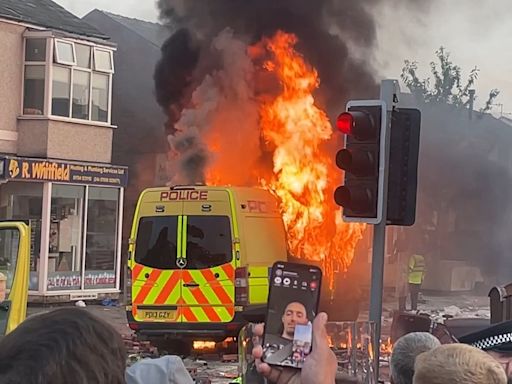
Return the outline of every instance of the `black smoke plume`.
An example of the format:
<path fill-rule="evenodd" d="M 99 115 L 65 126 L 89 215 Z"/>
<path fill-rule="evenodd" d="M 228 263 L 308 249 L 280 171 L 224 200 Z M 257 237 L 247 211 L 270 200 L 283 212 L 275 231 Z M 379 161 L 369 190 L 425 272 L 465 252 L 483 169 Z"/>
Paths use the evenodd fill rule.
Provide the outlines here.
<path fill-rule="evenodd" d="M 192 77 L 199 58 L 199 48 L 192 34 L 186 28 L 181 28 L 174 33 L 164 44 L 161 49 L 162 53 L 162 57 L 157 64 L 154 75 L 157 102 L 161 105 L 168 117 L 168 121 L 166 125 L 168 134 L 174 134 L 174 125 L 179 118 L 183 106 L 185 92 L 192 84 Z"/>
<path fill-rule="evenodd" d="M 374 45 L 376 38 L 376 31 L 374 19 L 368 8 L 378 1 L 370 0 L 358 1 L 346 0 L 208 0 L 160 0 L 158 4 L 161 12 L 161 18 L 174 28 L 182 28 L 171 36 L 162 49 L 162 57 L 155 74 L 155 81 L 158 101 L 169 116 L 168 132 L 172 134 L 172 126 L 179 112 L 187 102 L 187 90 L 193 80 L 201 81 L 201 78 L 191 79 L 198 62 L 200 47 L 191 40 L 196 39 L 206 46 L 223 30 L 228 27 L 237 35 L 247 36 L 252 44 L 265 36 L 271 36 L 278 30 L 296 34 L 299 39 L 298 48 L 312 65 L 318 70 L 321 82 L 318 98 L 321 104 L 330 112 L 334 112 L 350 97 L 373 97 L 377 95 L 377 85 L 368 62 L 356 60 L 351 57 L 347 41 L 357 46 L 360 51 L 368 50 Z"/>
<path fill-rule="evenodd" d="M 210 96 L 225 92 L 225 75 L 209 78 L 212 73 L 219 73 L 231 65 L 226 57 L 228 49 L 223 38 L 222 48 L 212 49 L 216 40 L 225 30 L 236 46 L 236 40 L 242 41 L 248 46 L 258 42 L 265 37 L 271 37 L 279 30 L 297 35 L 299 43 L 296 48 L 318 72 L 321 83 L 315 95 L 316 101 L 332 117 L 343 107 L 349 98 L 372 98 L 377 96 L 378 88 L 371 66 L 371 50 L 376 41 L 376 30 L 374 17 L 370 11 L 381 0 L 207 0 L 158 0 L 161 18 L 174 32 L 162 48 L 162 56 L 154 75 L 157 99 L 167 116 L 166 130 L 169 137 L 171 152 L 175 154 L 176 173 L 180 173 L 180 182 L 204 182 L 206 165 L 212 161 L 205 138 L 212 122 L 218 120 L 219 109 L 229 104 L 222 102 L 223 95 L 214 100 Z M 253 116 L 255 111 L 249 100 L 276 89 L 265 75 L 256 73 L 245 66 L 246 73 L 237 82 L 242 82 L 248 77 L 252 77 L 252 84 L 246 87 L 254 93 L 242 92 L 246 102 L 240 102 L 240 107 Z M 198 108 L 197 99 L 210 103 L 212 107 L 186 119 L 180 123 L 186 108 Z M 252 153 L 252 163 L 259 161 L 265 156 L 265 149 L 256 149 Z M 245 120 L 252 131 L 247 135 L 240 133 L 240 137 L 251 136 L 250 142 L 255 144 L 254 121 Z M 214 88 L 208 90 L 200 86 L 206 78 Z M 234 121 L 234 116 L 223 116 L 221 120 Z M 194 93 L 198 88 L 202 90 L 194 102 Z M 246 146 L 245 142 L 233 143 L 240 148 Z M 231 83 L 232 93 L 236 94 L 239 90 Z M 237 154 L 232 154 L 232 160 L 237 163 Z M 241 71 L 231 68 L 239 76 Z M 238 60 L 243 59 L 237 50 Z M 233 96 L 232 101 L 239 100 Z"/>

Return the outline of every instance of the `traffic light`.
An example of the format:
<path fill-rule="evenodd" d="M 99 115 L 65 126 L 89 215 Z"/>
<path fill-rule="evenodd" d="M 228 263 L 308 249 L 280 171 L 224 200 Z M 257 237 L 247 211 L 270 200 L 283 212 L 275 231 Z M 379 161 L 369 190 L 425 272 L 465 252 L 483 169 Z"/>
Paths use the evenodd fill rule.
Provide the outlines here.
<path fill-rule="evenodd" d="M 345 221 L 362 222 L 377 224 L 382 220 L 383 192 L 385 153 L 384 148 L 386 133 L 386 117 L 387 113 L 385 103 L 379 100 L 350 101 L 347 106 L 347 111 L 339 115 L 336 124 L 338 128 L 345 136 L 345 147 L 336 153 L 336 165 L 344 171 L 344 185 L 339 187 L 335 190 L 334 197 L 336 203 L 343 207 L 343 217 Z"/>
<path fill-rule="evenodd" d="M 415 223 L 417 180 L 421 114 L 418 109 L 397 108 L 392 111 L 391 120 L 388 184 L 387 207 L 387 224 L 391 225 L 410 226 Z"/>

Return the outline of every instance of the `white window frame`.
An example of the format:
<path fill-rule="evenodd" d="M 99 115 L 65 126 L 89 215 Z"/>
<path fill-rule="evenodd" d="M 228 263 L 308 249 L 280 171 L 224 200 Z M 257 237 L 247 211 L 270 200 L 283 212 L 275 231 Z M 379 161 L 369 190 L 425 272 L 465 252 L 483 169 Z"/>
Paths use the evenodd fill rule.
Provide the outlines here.
<path fill-rule="evenodd" d="M 75 66 L 72 70 L 71 92 L 70 107 L 70 118 L 75 120 L 86 121 L 90 121 L 95 122 L 91 118 L 91 114 L 92 96 L 91 91 L 92 93 L 92 76 L 93 72 L 90 68 L 86 68 Z M 75 70 L 76 71 L 88 73 L 89 77 L 88 103 L 87 119 L 81 119 L 72 117 L 73 97 L 73 83 Z"/>
<path fill-rule="evenodd" d="M 19 109 L 21 116 L 40 117 L 48 116 L 50 110 L 48 108 L 48 92 L 50 73 L 48 64 L 53 56 L 53 46 L 51 36 L 47 33 L 25 33 L 23 41 L 23 63 L 21 81 L 21 97 Z M 44 66 L 45 70 L 45 83 L 42 115 L 30 114 L 25 114 L 24 111 L 25 85 L 25 68 L 32 65 L 37 65 Z M 31 38 L 39 38 L 46 39 L 46 54 L 45 61 L 26 61 L 26 40 Z"/>
<path fill-rule="evenodd" d="M 89 67 L 83 67 L 79 65 L 78 64 L 78 58 L 79 57 L 75 56 L 76 62 L 75 67 L 76 65 L 77 69 L 84 70 L 92 71 L 93 63 L 93 57 L 94 53 L 93 50 L 94 47 L 89 44 L 86 44 L 82 42 L 73 42 L 76 44 L 75 47 L 75 55 L 76 53 L 76 45 L 80 45 L 88 47 L 90 51 L 89 60 Z"/>
<path fill-rule="evenodd" d="M 104 123 L 106 122 L 96 120 L 92 120 L 92 105 L 93 105 L 92 101 L 93 79 L 94 73 L 104 76 L 108 76 L 108 85 L 107 90 L 108 94 L 107 101 L 107 122 L 111 122 L 111 110 L 112 88 L 112 73 L 107 73 L 99 71 L 91 71 L 90 86 L 90 100 L 89 117 L 89 121 L 93 122 Z"/>
<path fill-rule="evenodd" d="M 93 42 L 71 38 L 64 39 L 56 37 L 52 32 L 26 31 L 23 36 L 23 74 L 21 77 L 21 85 L 20 116 L 27 118 L 53 118 L 58 120 L 74 122 L 90 125 L 111 126 L 113 78 L 114 70 L 114 55 L 115 47 L 111 47 L 99 45 Z M 45 89 L 42 115 L 24 114 L 24 97 L 25 67 L 31 65 L 44 65 L 45 69 Z M 53 65 L 64 66 L 71 69 L 70 90 L 70 104 L 69 113 L 68 117 L 52 115 L 52 101 Z M 89 102 L 88 115 L 87 119 L 76 118 L 72 117 L 73 100 L 73 76 L 75 69 L 89 73 Z M 109 79 L 108 89 L 107 122 L 92 120 L 92 78 L 94 73 L 103 74 L 108 75 Z M 25 60 L 26 38 L 45 38 L 47 43 L 46 48 L 46 61 L 36 62 Z M 90 68 L 78 67 L 75 44 L 79 44 L 91 47 Z M 95 70 L 95 54 L 96 50 L 109 52 L 112 70 Z M 72 45 L 74 62 L 72 63 L 62 60 L 58 57 L 57 41 Z"/>
<path fill-rule="evenodd" d="M 65 65 L 70 66 L 76 66 L 77 62 L 74 42 L 61 39 L 54 39 L 54 41 L 55 59 L 56 63 Z M 59 57 L 59 53 L 58 44 L 60 43 L 70 45 L 72 50 L 73 60 L 74 61 L 67 61 Z"/>
<path fill-rule="evenodd" d="M 64 65 L 57 63 L 53 63 L 51 64 L 52 70 L 52 93 L 50 94 L 49 105 L 49 111 L 50 116 L 55 116 L 61 118 L 70 118 L 71 114 L 72 106 L 72 90 L 73 72 L 72 67 L 65 65 Z M 52 110 L 53 88 L 53 72 L 54 66 L 70 70 L 69 80 L 70 84 L 69 95 L 69 101 L 68 116 L 54 115 L 52 114 Z"/>
<path fill-rule="evenodd" d="M 109 73 L 114 73 L 114 68 L 113 53 L 111 50 L 103 49 L 98 47 L 94 47 L 93 51 L 93 70 L 98 72 Z M 96 66 L 96 52 L 104 52 L 109 54 L 110 60 L 111 68 L 110 70 L 104 69 L 98 69 Z"/>

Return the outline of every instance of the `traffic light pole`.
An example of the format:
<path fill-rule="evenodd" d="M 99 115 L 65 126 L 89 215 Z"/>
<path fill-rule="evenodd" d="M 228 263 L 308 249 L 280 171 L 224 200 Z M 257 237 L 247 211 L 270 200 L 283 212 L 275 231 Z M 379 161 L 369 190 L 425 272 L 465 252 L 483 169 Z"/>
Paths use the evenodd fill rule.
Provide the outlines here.
<path fill-rule="evenodd" d="M 375 328 L 376 334 L 374 346 L 374 352 L 376 375 L 377 380 L 379 375 L 381 335 L 382 301 L 383 291 L 384 269 L 386 234 L 387 200 L 388 188 L 388 175 L 390 131 L 391 112 L 396 101 L 398 84 L 393 80 L 385 80 L 381 81 L 380 99 L 386 102 L 387 114 L 386 123 L 387 125 L 385 143 L 385 163 L 378 166 L 384 167 L 384 178 L 382 219 L 379 224 L 374 225 L 373 238 L 373 251 L 372 255 L 370 308 L 369 319 L 375 323 Z"/>

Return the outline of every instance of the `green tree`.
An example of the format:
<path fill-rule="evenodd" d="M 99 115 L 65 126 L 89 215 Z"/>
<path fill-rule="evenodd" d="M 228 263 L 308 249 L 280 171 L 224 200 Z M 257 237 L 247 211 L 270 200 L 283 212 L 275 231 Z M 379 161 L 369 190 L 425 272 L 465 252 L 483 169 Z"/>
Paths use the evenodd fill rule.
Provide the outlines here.
<path fill-rule="evenodd" d="M 418 64 L 416 61 L 405 60 L 402 71 L 401 78 L 412 94 L 421 100 L 428 102 L 433 102 L 448 103 L 460 108 L 468 106 L 470 99 L 470 91 L 475 84 L 478 77 L 479 69 L 476 67 L 471 70 L 466 81 L 462 81 L 461 68 L 453 63 L 450 58 L 450 53 L 442 47 L 435 52 L 438 62 L 432 61 L 430 67 L 432 75 L 432 79 L 428 77 L 422 80 L 417 76 Z M 495 100 L 499 93 L 499 89 L 492 89 L 484 107 L 479 111 L 484 113 L 490 111 Z"/>

